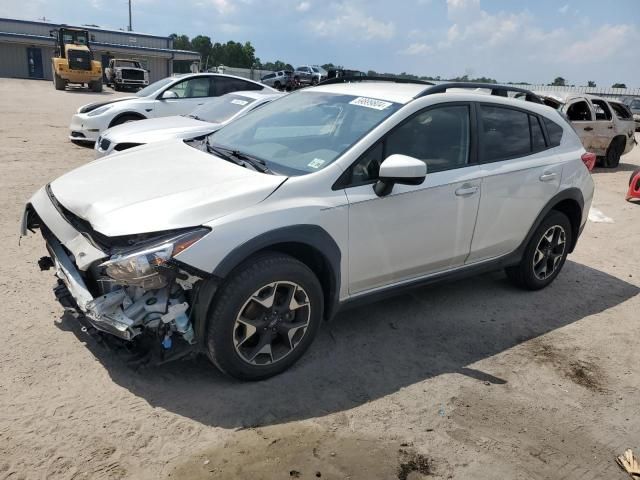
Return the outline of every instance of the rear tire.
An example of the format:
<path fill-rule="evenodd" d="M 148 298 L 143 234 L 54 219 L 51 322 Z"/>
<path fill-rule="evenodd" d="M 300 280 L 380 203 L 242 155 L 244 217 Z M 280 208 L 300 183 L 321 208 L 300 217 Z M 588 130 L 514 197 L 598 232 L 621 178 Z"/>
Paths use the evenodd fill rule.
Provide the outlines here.
<path fill-rule="evenodd" d="M 64 90 L 66 85 L 65 81 L 54 71 L 53 74 L 53 78 L 54 86 L 56 90 Z"/>
<path fill-rule="evenodd" d="M 323 314 L 323 292 L 317 277 L 306 265 L 292 257 L 274 252 L 264 254 L 249 260 L 238 266 L 218 292 L 208 314 L 206 344 L 209 358 L 224 373 L 242 380 L 260 380 L 276 375 L 286 370 L 300 358 L 311 344 L 319 328 Z"/>
<path fill-rule="evenodd" d="M 624 152 L 625 142 L 623 138 L 618 137 L 618 138 L 613 139 L 607 150 L 606 155 L 603 160 L 603 166 L 607 168 L 614 168 L 618 167 L 622 153 Z"/>
<path fill-rule="evenodd" d="M 552 210 L 537 228 L 526 246 L 521 262 L 517 265 L 505 269 L 508 278 L 518 287 L 529 290 L 539 290 L 549 285 L 558 275 L 564 264 L 572 243 L 573 235 L 571 224 L 567 216 L 561 212 Z"/>
<path fill-rule="evenodd" d="M 89 82 L 89 86 L 92 91 L 95 92 L 101 92 L 103 91 L 103 87 L 102 78 L 98 80 L 91 82 Z"/>

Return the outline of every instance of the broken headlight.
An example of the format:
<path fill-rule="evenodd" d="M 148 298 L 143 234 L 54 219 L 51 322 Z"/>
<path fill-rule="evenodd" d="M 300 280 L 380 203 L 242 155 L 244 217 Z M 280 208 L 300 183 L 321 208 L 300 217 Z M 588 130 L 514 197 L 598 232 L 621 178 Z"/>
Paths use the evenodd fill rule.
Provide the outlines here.
<path fill-rule="evenodd" d="M 211 231 L 207 228 L 202 228 L 137 249 L 114 255 L 107 261 L 99 266 L 105 268 L 105 273 L 118 284 L 134 286 L 138 286 L 148 290 L 161 288 L 167 285 L 168 280 L 160 267 L 177 254 L 185 250 Z"/>

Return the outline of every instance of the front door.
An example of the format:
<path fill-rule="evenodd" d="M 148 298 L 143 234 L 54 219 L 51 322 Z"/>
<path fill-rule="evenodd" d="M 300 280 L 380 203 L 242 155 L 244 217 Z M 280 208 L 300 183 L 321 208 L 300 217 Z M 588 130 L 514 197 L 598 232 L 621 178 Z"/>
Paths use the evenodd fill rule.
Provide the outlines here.
<path fill-rule="evenodd" d="M 478 165 L 470 165 L 471 143 L 470 104 L 450 104 L 421 111 L 396 128 L 358 160 L 350 169 L 351 174 L 345 190 L 349 203 L 349 287 L 351 295 L 357 293 L 461 266 L 469 254 L 480 197 L 481 179 Z M 423 184 L 417 186 L 395 185 L 390 195 L 379 197 L 374 193 L 373 188 L 382 159 L 397 153 L 422 159 L 427 165 L 427 175 Z"/>
<path fill-rule="evenodd" d="M 44 78 L 43 72 L 42 57 L 41 48 L 29 47 L 27 50 L 28 74 L 30 78 L 35 78 L 40 79 Z"/>
<path fill-rule="evenodd" d="M 210 97 L 215 96 L 215 77 L 209 76 L 203 76 L 187 79 L 176 84 L 166 90 L 175 93 L 176 98 L 165 98 L 156 100 L 153 111 L 148 113 L 150 116 L 157 117 L 188 114 L 198 107 L 205 103 Z"/>

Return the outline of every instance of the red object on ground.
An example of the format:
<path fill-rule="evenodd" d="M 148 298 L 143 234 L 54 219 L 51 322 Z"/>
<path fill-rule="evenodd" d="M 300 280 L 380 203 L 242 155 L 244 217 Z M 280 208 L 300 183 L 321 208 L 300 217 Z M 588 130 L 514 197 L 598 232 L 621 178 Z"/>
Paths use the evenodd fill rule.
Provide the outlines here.
<path fill-rule="evenodd" d="M 592 171 L 595 165 L 596 161 L 596 156 L 594 153 L 590 152 L 585 152 L 581 157 L 582 160 L 585 165 L 588 169 L 590 171 Z"/>
<path fill-rule="evenodd" d="M 636 199 L 640 199 L 640 169 L 636 169 L 632 174 L 629 183 L 629 189 L 627 193 L 626 200 Z"/>

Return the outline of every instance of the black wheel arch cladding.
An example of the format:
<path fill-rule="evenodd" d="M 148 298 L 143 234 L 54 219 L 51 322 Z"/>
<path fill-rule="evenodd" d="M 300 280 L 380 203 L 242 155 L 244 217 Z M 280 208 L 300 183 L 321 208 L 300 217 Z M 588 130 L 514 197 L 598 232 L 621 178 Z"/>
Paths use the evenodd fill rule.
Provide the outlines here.
<path fill-rule="evenodd" d="M 335 311 L 338 304 L 341 281 L 341 251 L 334 239 L 326 230 L 319 226 L 308 224 L 299 224 L 276 229 L 263 233 L 236 247 L 216 266 L 212 273 L 214 277 L 224 279 L 239 265 L 248 258 L 260 252 L 267 251 L 274 251 L 290 255 L 304 263 L 317 275 L 323 289 L 325 304 L 325 318 L 329 320 Z"/>

